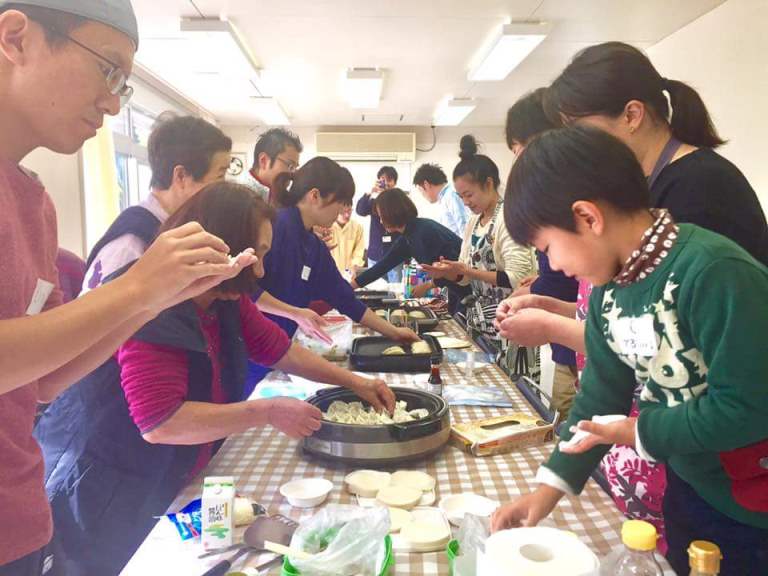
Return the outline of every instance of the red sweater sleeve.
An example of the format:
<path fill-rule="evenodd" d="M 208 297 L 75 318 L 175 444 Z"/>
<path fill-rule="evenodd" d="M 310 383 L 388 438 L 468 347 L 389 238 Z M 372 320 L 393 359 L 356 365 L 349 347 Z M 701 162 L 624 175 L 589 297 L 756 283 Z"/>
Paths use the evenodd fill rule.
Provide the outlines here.
<path fill-rule="evenodd" d="M 254 362 L 263 366 L 271 366 L 278 362 L 290 348 L 291 342 L 287 335 L 277 324 L 266 318 L 254 303 L 246 295 L 240 299 L 240 310 L 243 335 L 250 359 Z"/>
<path fill-rule="evenodd" d="M 131 417 L 141 433 L 145 434 L 158 426 L 173 415 L 185 401 L 188 393 L 188 360 L 185 352 L 174 347 L 153 344 L 137 340 L 129 340 L 118 350 L 118 359 L 121 369 L 121 383 Z"/>

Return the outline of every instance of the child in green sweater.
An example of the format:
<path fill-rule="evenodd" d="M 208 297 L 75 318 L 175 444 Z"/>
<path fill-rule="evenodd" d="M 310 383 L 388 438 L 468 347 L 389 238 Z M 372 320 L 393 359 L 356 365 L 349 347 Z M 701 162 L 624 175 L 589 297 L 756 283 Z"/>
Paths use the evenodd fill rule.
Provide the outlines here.
<path fill-rule="evenodd" d="M 548 255 L 552 267 L 595 285 L 585 332 L 589 361 L 561 443 L 539 472 L 537 490 L 497 509 L 492 521 L 493 530 L 535 524 L 551 512 L 562 496 L 579 493 L 609 446 L 616 443 L 634 446 L 645 459 L 667 463 L 668 487 L 663 501 L 669 541 L 668 559 L 679 574 L 687 573 L 687 545 L 694 539 L 712 540 L 723 550 L 722 575 L 768 574 L 768 307 L 768 270 L 732 241 L 694 225 L 676 224 L 667 212 L 651 210 L 645 175 L 629 148 L 607 133 L 583 127 L 547 132 L 529 145 L 510 173 L 505 204 L 505 220 L 511 236 L 518 243 L 531 244 Z M 643 384 L 639 416 L 601 424 L 591 421 L 594 415 L 628 415 L 636 385 Z"/>

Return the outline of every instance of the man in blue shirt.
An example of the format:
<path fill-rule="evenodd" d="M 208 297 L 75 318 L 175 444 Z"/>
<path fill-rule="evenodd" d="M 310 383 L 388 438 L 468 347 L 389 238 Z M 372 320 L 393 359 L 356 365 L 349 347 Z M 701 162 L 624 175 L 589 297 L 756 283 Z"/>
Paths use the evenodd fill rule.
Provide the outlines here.
<path fill-rule="evenodd" d="M 388 233 L 384 228 L 374 207 L 375 198 L 384 191 L 394 188 L 397 184 L 398 174 L 395 168 L 391 166 L 384 166 L 377 172 L 377 182 L 372 191 L 361 197 L 356 206 L 356 212 L 363 217 L 370 216 L 369 242 L 367 250 L 368 268 L 373 267 L 390 249 L 401 235 L 395 233 Z M 403 266 L 399 265 L 388 272 L 387 279 L 390 283 L 400 282 L 402 278 Z"/>
<path fill-rule="evenodd" d="M 426 163 L 421 165 L 414 175 L 413 183 L 421 192 L 424 197 L 432 204 L 439 203 L 439 211 L 438 222 L 452 231 L 459 237 L 463 239 L 468 218 L 468 214 L 465 206 L 452 185 L 448 183 L 446 175 L 439 165 Z"/>

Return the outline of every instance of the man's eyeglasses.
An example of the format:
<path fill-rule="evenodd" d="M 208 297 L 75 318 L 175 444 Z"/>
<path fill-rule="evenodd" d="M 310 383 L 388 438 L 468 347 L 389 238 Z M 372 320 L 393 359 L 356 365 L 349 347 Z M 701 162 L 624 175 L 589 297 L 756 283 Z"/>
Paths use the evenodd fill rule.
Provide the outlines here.
<path fill-rule="evenodd" d="M 294 162 L 280 157 L 281 156 L 276 156 L 276 160 L 278 160 L 283 164 L 284 164 L 288 172 L 294 172 L 297 170 L 298 166 L 299 165 Z"/>
<path fill-rule="evenodd" d="M 127 84 L 128 77 L 120 66 L 97 52 L 66 34 L 61 34 L 64 38 L 93 55 L 105 63 L 109 65 L 109 69 L 103 71 L 110 94 L 115 95 L 120 97 L 120 106 L 124 107 L 131 98 L 134 92 L 133 87 Z"/>

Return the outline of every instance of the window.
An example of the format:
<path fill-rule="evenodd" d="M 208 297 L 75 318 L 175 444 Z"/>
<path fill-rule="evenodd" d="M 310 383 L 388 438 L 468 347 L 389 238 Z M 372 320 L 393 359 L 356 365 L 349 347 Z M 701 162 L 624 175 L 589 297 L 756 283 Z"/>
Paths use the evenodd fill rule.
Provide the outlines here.
<path fill-rule="evenodd" d="M 147 198 L 150 191 L 151 171 L 148 160 L 147 144 L 149 136 L 156 119 L 156 115 L 135 105 L 130 105 L 123 108 L 118 115 L 110 119 L 114 138 L 115 150 L 115 158 L 119 185 L 121 190 L 120 205 L 120 210 L 139 203 Z"/>

